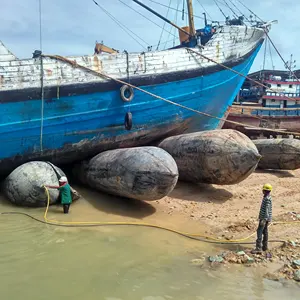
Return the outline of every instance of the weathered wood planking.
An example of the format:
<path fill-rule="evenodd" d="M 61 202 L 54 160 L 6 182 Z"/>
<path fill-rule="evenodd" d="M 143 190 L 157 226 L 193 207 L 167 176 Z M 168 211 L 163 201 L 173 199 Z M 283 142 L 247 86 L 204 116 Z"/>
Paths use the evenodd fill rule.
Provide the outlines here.
<path fill-rule="evenodd" d="M 182 48 L 181 49 L 140 53 L 130 53 L 128 57 L 128 66 L 126 53 L 121 54 L 81 56 L 75 57 L 71 56 L 67 58 L 96 71 L 102 72 L 116 78 L 125 78 L 129 75 L 132 78 L 167 73 L 190 70 L 198 68 L 205 68 L 216 65 L 215 64 L 192 53 L 188 53 L 186 49 Z M 264 30 L 256 28 L 241 26 L 225 26 L 218 29 L 218 33 L 214 35 L 210 41 L 206 44 L 204 49 L 197 49 L 200 53 L 221 63 L 240 58 L 256 47 L 258 41 L 264 39 Z M 10 90 L 34 87 L 40 87 L 41 66 L 40 59 L 28 59 L 18 60 L 0 43 L 0 71 L 1 81 L 0 90 Z M 105 82 L 107 79 L 96 76 L 65 63 L 48 58 L 43 59 L 44 75 L 44 86 L 57 86 L 71 84 L 91 82 Z"/>

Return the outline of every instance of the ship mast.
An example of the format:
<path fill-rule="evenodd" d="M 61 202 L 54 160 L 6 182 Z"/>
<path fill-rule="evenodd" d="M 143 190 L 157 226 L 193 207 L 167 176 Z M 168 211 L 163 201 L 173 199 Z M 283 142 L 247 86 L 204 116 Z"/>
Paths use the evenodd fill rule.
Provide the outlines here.
<path fill-rule="evenodd" d="M 193 38 L 194 34 L 192 35 L 188 32 L 178 26 L 166 18 L 161 15 L 157 12 L 152 9 L 138 0 L 132 0 L 136 3 L 149 11 L 166 22 L 178 29 L 180 31 Z M 191 2 L 190 0 L 189 2 Z"/>
<path fill-rule="evenodd" d="M 189 24 L 190 36 L 195 36 L 195 27 L 194 22 L 193 5 L 192 0 L 187 0 L 188 14 L 189 20 Z"/>

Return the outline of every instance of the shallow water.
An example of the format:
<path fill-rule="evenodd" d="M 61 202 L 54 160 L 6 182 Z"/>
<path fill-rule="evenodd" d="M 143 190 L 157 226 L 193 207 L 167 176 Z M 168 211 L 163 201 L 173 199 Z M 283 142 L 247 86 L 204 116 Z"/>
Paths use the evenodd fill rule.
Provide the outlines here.
<path fill-rule="evenodd" d="M 221 252 L 221 249 L 213 245 L 189 240 L 171 233 L 149 228 L 133 227 L 68 228 L 43 225 L 20 215 L 0 215 L 1 248 L 0 255 L 0 299 L 46 300 L 59 299 L 87 299 L 124 300 L 203 299 L 207 300 L 224 299 L 299 299 L 299 285 L 292 283 L 277 283 L 263 279 L 261 270 L 254 268 L 246 268 L 242 266 L 232 266 L 228 269 L 224 267 L 213 270 L 192 265 L 190 260 Z M 70 215 L 64 216 L 59 207 L 51 207 L 50 216 L 62 220 L 89 220 L 114 221 L 150 218 L 151 222 L 158 222 L 155 211 L 151 205 L 130 202 L 128 210 L 122 208 L 126 203 L 112 198 L 104 200 L 100 194 L 83 190 L 81 191 L 88 200 L 83 200 L 73 204 Z M 43 215 L 43 209 L 32 209 L 16 208 L 0 200 L 0 211 L 25 211 L 39 217 Z M 169 225 L 175 220 L 164 216 L 162 221 L 165 225 Z M 195 223 L 186 224 L 184 229 L 189 230 Z M 178 219 L 178 226 L 182 227 L 183 220 Z"/>

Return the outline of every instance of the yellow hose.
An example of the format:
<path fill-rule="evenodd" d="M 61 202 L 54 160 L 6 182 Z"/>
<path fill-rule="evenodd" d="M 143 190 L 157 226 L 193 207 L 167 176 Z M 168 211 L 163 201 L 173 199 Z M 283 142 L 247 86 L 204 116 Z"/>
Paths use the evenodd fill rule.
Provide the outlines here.
<path fill-rule="evenodd" d="M 50 196 L 48 188 L 44 186 L 47 197 L 47 204 L 46 209 L 44 215 L 44 219 L 46 223 L 56 225 L 54 224 L 61 225 L 132 225 L 149 227 L 167 230 L 184 236 L 191 237 L 203 238 L 208 240 L 215 241 L 222 243 L 238 243 L 247 240 L 257 233 L 255 231 L 247 237 L 231 240 L 224 240 L 213 237 L 200 234 L 196 234 L 188 233 L 162 226 L 149 223 L 139 222 L 93 222 L 95 221 L 87 222 L 80 222 L 76 221 L 70 222 L 53 220 L 47 218 L 50 202 Z M 291 224 L 300 223 L 300 221 L 296 221 L 292 222 L 274 222 L 271 224 Z"/>

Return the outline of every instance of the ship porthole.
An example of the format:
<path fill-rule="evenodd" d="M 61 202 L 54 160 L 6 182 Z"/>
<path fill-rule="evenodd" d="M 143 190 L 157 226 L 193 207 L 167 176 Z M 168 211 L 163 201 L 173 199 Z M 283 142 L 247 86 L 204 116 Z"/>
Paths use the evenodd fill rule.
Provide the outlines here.
<path fill-rule="evenodd" d="M 131 112 L 127 112 L 125 116 L 125 125 L 124 123 L 126 130 L 131 130 L 132 128 L 132 114 Z"/>
<path fill-rule="evenodd" d="M 123 85 L 120 90 L 121 94 L 121 97 L 124 102 L 128 102 L 132 101 L 132 100 L 134 96 L 134 91 L 132 87 L 127 85 Z"/>

